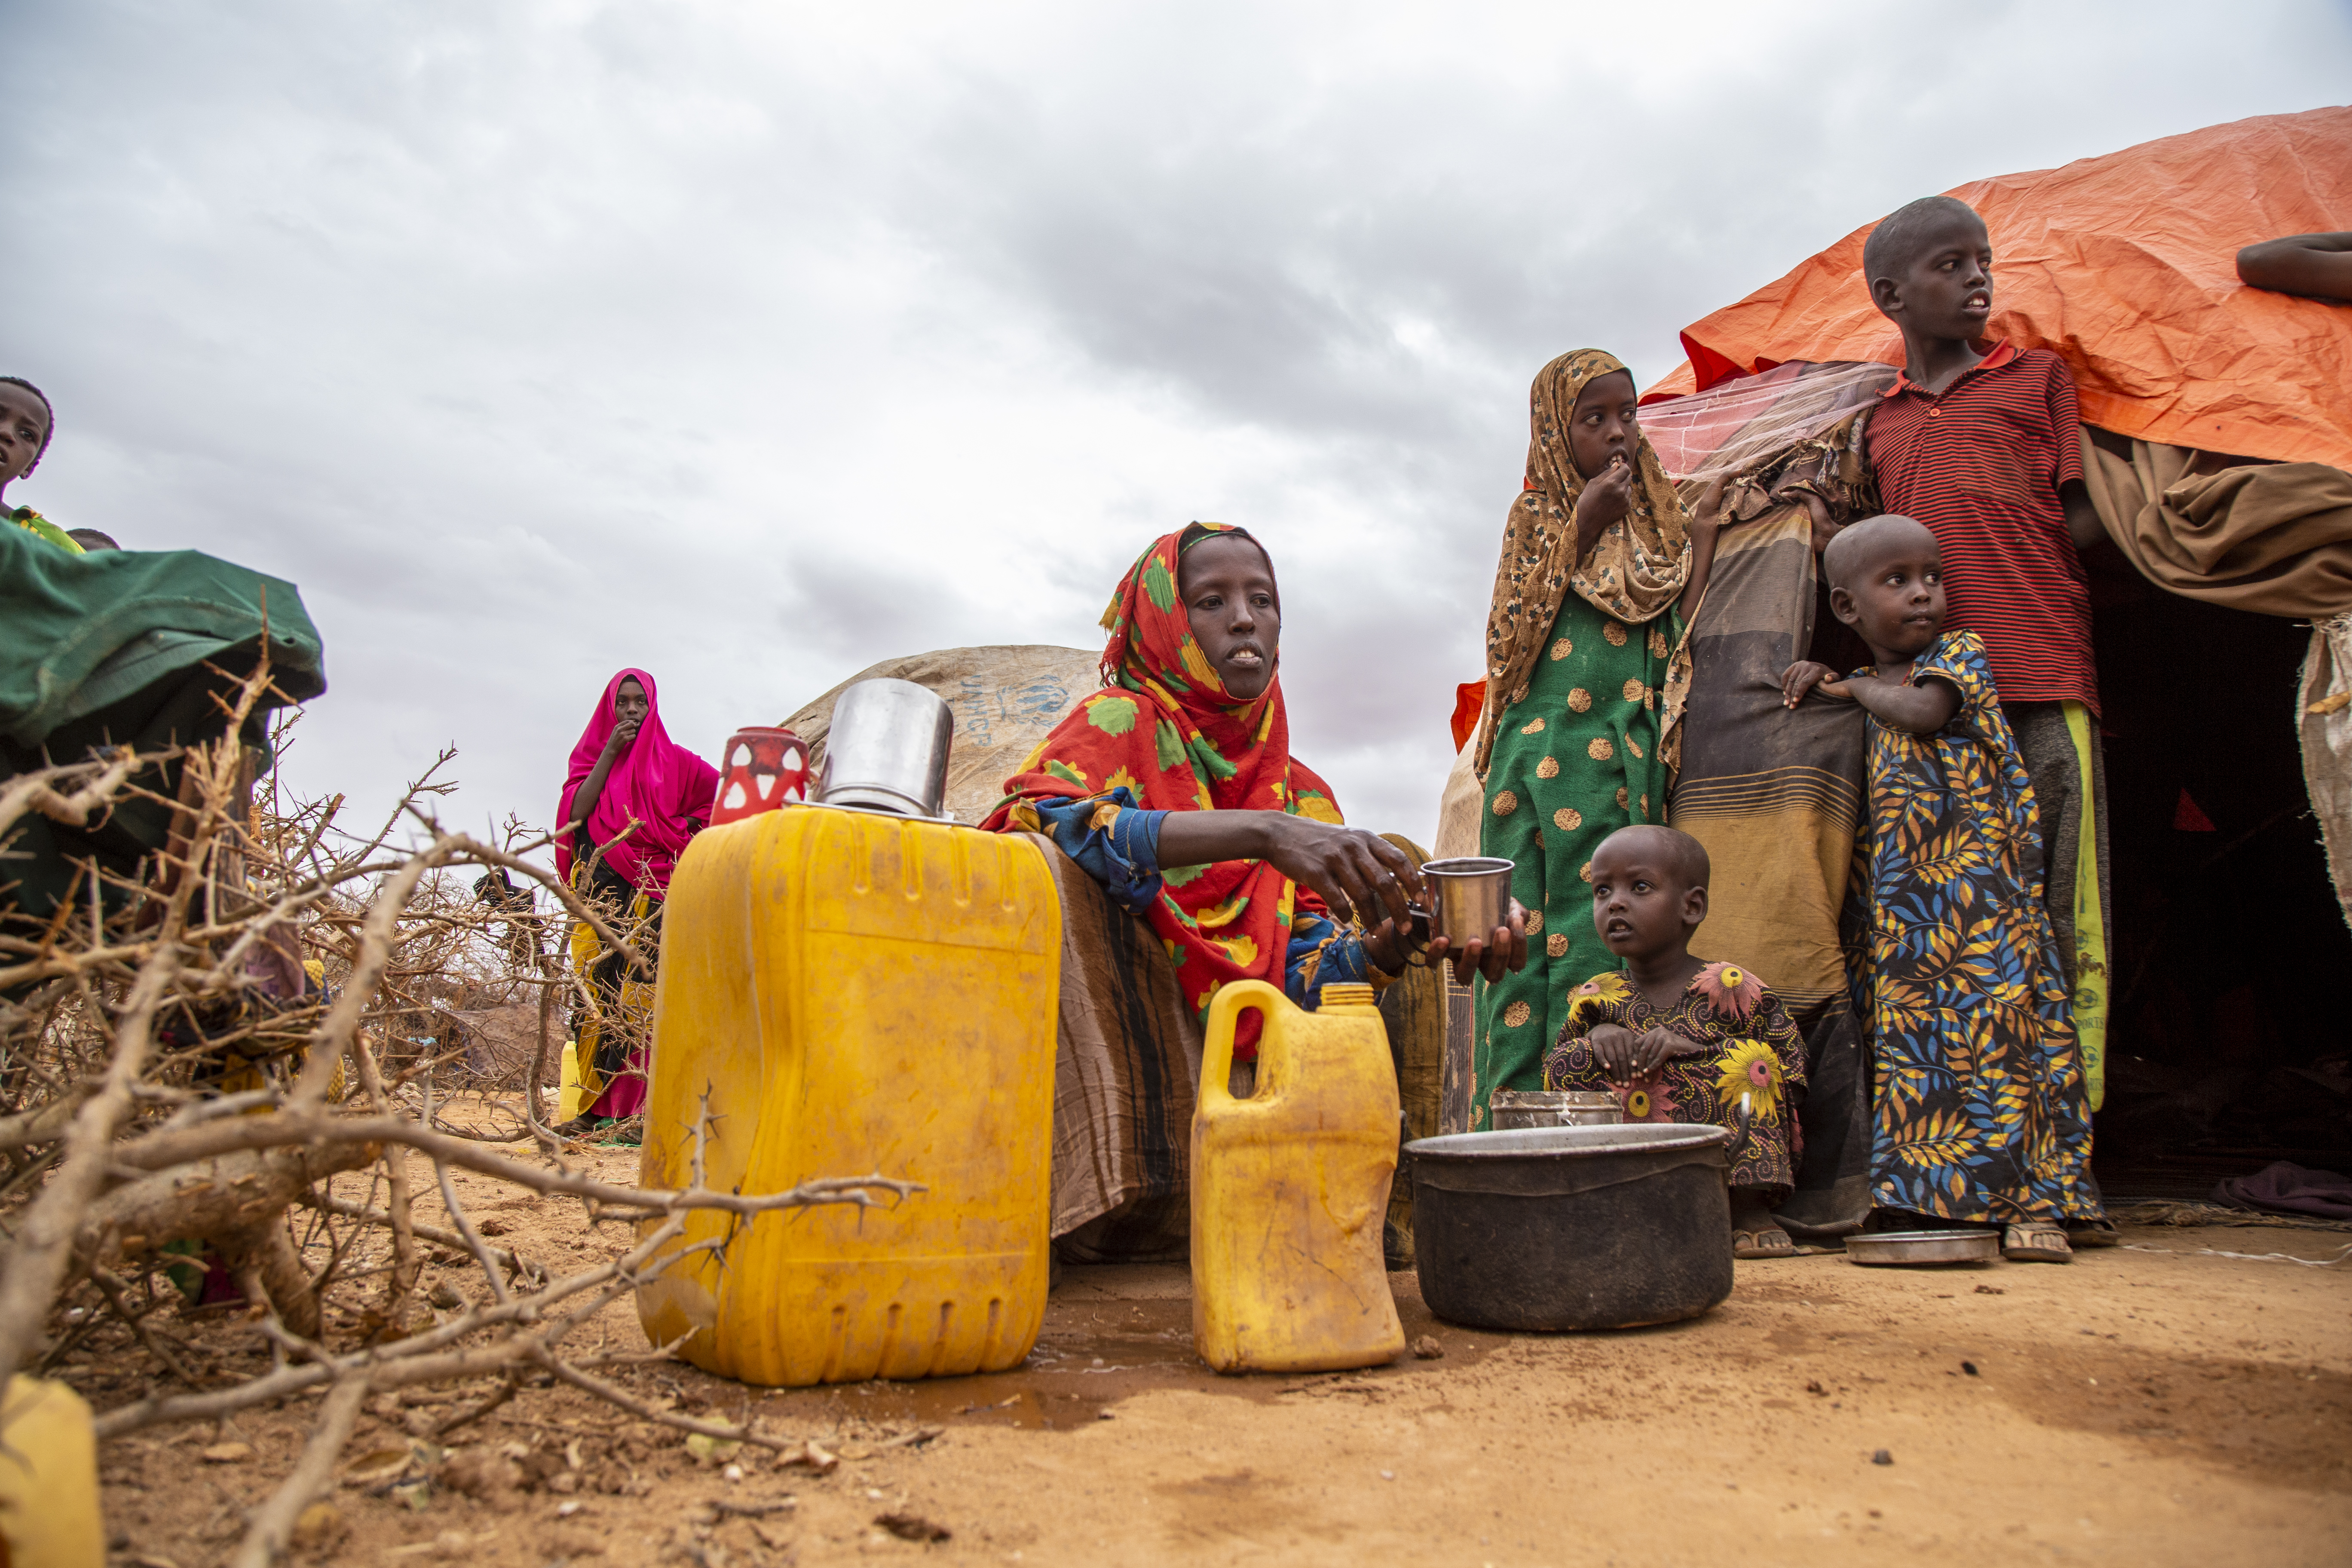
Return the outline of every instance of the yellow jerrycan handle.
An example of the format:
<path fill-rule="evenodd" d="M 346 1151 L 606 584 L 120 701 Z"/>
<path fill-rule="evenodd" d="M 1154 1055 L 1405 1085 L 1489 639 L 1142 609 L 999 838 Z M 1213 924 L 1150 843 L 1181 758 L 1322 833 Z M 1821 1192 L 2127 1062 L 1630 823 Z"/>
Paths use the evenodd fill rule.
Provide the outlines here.
<path fill-rule="evenodd" d="M 1255 1007 L 1271 1026 L 1278 1008 L 1293 1008 L 1286 993 L 1264 981 L 1246 979 L 1224 983 L 1212 997 L 1207 1016 L 1201 1083 L 1197 1102 L 1201 1107 L 1232 1101 L 1230 1085 L 1235 1030 L 1239 1015 L 1245 1007 Z M 1270 1026 L 1261 1034 L 1262 1042 L 1273 1038 L 1274 1032 Z"/>

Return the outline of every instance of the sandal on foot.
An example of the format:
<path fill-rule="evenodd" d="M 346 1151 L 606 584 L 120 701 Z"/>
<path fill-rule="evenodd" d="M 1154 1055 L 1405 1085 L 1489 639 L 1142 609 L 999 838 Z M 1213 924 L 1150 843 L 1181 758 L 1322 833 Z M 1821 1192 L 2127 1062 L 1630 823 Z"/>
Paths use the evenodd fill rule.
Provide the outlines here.
<path fill-rule="evenodd" d="M 2028 1222 L 2008 1225 L 2004 1229 L 2001 1251 L 2004 1258 L 2012 1261 L 2071 1262 L 2073 1255 L 2064 1226 L 2057 1222 Z"/>
<path fill-rule="evenodd" d="M 2070 1246 L 2076 1249 L 2086 1247 L 2114 1247 L 2121 1245 L 2120 1232 L 2110 1219 L 2101 1218 L 2093 1220 L 2070 1220 L 2064 1224 Z"/>
<path fill-rule="evenodd" d="M 1792 1257 L 1797 1255 L 1796 1245 L 1785 1231 L 1777 1226 L 1769 1226 L 1752 1230 L 1734 1229 L 1733 1236 L 1735 1259 L 1748 1260 Z"/>

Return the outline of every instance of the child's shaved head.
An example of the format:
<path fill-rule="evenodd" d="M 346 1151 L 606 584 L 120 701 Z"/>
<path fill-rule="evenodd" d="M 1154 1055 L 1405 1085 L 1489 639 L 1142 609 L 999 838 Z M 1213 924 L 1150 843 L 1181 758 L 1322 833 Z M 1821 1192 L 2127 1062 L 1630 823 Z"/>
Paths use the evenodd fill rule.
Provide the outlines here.
<path fill-rule="evenodd" d="M 1923 539 L 1933 548 L 1933 537 L 1929 531 L 1916 520 L 1897 514 L 1884 514 L 1858 521 L 1839 531 L 1822 553 L 1822 571 L 1831 588 L 1852 588 L 1855 578 L 1885 547 L 1896 543 L 1916 543 Z"/>
<path fill-rule="evenodd" d="M 1679 879 L 1685 888 L 1706 889 L 1711 878 L 1711 861 L 1703 845 L 1689 834 L 1664 826 L 1638 824 L 1621 828 L 1608 836 L 1595 854 L 1596 860 L 1612 846 L 1649 856 L 1664 869 Z"/>
<path fill-rule="evenodd" d="M 1983 228 L 1982 218 L 1965 203 L 1948 195 L 1934 195 L 1911 202 L 1882 220 L 1865 239 L 1863 258 L 1865 286 L 1874 289 L 1879 279 L 1903 279 L 1927 240 L 1948 218 L 1964 217 Z"/>

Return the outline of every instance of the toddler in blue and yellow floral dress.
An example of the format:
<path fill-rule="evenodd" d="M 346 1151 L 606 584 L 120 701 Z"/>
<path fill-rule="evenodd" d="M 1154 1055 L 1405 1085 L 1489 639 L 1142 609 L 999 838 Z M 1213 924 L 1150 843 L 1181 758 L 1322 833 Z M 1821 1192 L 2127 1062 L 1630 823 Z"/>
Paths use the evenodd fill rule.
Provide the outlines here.
<path fill-rule="evenodd" d="M 1874 1071 L 1873 1183 L 1875 1224 L 1999 1226 L 2004 1256 L 2015 1261 L 2068 1261 L 2070 1229 L 2102 1240 L 2103 1207 L 2089 1165 L 2092 1131 L 2067 984 L 2043 900 L 2042 826 L 2030 776 L 2003 714 L 1983 647 L 1973 632 L 1946 632 L 1941 557 L 1934 537 L 1916 520 L 1888 514 L 1849 526 L 1823 552 L 1833 612 L 1871 647 L 1875 665 L 1842 679 L 1819 663 L 1797 663 L 1783 677 L 1784 697 L 1792 706 L 1814 688 L 1869 710 L 1869 1009 Z"/>

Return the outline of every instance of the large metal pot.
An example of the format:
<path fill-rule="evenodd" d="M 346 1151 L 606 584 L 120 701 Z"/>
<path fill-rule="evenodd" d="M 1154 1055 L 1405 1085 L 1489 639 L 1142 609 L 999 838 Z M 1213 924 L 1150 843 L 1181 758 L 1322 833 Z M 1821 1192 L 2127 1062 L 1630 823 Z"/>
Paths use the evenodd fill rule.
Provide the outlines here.
<path fill-rule="evenodd" d="M 929 689 L 908 680 L 882 678 L 850 685 L 835 700 L 815 796 L 825 805 L 864 807 L 933 818 L 942 815 L 954 719 L 949 706 Z"/>
<path fill-rule="evenodd" d="M 1636 1123 L 1484 1131 L 1422 1139 L 1406 1145 L 1414 1181 L 1414 1236 L 1423 1298 L 1435 1315 L 1462 1325 L 1507 1331 L 1607 1330 L 1695 1318 L 1728 1297 L 1733 1281 L 1725 1130 L 1714 1125 Z"/>

